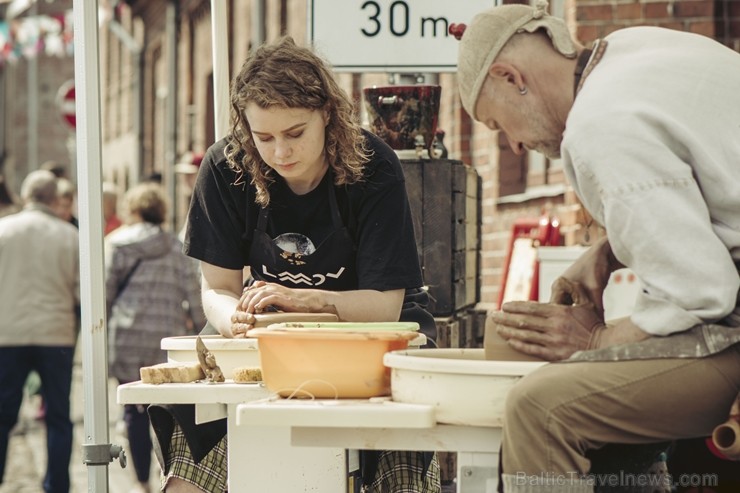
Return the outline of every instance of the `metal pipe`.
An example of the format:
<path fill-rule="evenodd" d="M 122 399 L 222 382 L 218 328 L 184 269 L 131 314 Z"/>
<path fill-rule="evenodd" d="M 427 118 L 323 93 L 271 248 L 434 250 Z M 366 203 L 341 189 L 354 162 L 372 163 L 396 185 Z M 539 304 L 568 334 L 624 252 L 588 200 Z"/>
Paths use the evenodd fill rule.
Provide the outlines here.
<path fill-rule="evenodd" d="M 83 458 L 95 457 L 91 460 L 83 460 L 88 466 L 88 492 L 108 493 L 108 464 L 114 448 L 109 443 L 107 337 L 103 251 L 102 177 L 101 152 L 98 9 L 98 1 L 84 0 L 73 0 L 75 52 L 74 62 L 75 68 L 77 129 L 76 133 L 78 162 L 77 177 L 79 187 L 80 233 L 80 276 L 81 328 L 84 399 L 84 431 Z M 99 452 L 108 450 L 107 457 Z"/>
<path fill-rule="evenodd" d="M 218 141 L 228 133 L 229 117 L 229 71 L 228 48 L 227 15 L 227 6 L 224 0 L 211 0 L 212 36 L 213 67 L 214 99 L 215 141 Z"/>

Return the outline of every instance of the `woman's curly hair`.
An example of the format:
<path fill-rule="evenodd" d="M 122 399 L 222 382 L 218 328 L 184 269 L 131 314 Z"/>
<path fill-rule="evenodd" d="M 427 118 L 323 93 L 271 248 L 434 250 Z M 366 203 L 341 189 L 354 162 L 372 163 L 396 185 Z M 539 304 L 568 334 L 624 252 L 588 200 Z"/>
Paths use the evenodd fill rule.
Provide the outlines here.
<path fill-rule="evenodd" d="M 236 184 L 245 183 L 247 176 L 256 188 L 256 202 L 265 208 L 270 202 L 268 185 L 275 180 L 274 170 L 263 161 L 256 147 L 249 123 L 244 114 L 245 106 L 250 102 L 262 107 L 301 108 L 326 111 L 329 116 L 324 146 L 325 155 L 334 175 L 335 185 L 351 184 L 361 180 L 364 166 L 370 156 L 352 102 L 336 82 L 328 65 L 309 49 L 297 46 L 292 38 L 285 36 L 273 44 L 260 46 L 246 61 L 231 85 L 231 130 L 225 152 L 229 165 L 237 174 Z"/>

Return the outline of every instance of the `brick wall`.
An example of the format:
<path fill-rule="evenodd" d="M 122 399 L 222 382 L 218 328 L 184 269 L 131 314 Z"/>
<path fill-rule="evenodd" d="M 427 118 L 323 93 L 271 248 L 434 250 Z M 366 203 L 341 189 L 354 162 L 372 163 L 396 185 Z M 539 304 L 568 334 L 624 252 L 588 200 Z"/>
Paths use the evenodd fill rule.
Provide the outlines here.
<path fill-rule="evenodd" d="M 617 29 L 638 25 L 650 25 L 691 32 L 715 38 L 725 43 L 725 30 L 723 9 L 729 9 L 738 2 L 725 0 L 717 2 L 706 0 L 646 1 L 634 2 L 606 2 L 594 0 L 575 0 L 575 18 L 577 25 L 577 38 L 582 41 L 590 41 L 604 36 Z"/>

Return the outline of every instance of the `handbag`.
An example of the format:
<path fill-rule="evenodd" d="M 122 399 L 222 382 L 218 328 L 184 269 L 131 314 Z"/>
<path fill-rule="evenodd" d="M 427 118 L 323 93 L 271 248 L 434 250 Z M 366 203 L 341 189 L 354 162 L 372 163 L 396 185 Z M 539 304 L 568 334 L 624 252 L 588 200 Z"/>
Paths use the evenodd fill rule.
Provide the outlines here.
<path fill-rule="evenodd" d="M 141 262 L 142 258 L 138 258 L 132 267 L 129 271 L 119 283 L 118 286 L 116 296 L 114 300 L 118 298 L 125 289 L 129 282 L 131 278 L 139 266 Z"/>

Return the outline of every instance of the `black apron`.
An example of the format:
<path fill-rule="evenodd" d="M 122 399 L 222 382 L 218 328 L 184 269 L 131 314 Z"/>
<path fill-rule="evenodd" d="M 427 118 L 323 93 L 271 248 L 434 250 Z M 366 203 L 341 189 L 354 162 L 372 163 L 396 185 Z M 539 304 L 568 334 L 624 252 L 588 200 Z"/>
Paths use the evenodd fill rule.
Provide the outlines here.
<path fill-rule="evenodd" d="M 356 248 L 349 230 L 343 224 L 337 203 L 334 187 L 329 183 L 327 187 L 331 218 L 334 229 L 321 243 L 311 255 L 286 252 L 277 245 L 267 232 L 267 227 L 269 220 L 269 208 L 262 208 L 259 214 L 248 258 L 253 278 L 282 285 L 291 288 L 313 288 L 331 291 L 345 291 L 357 289 L 358 285 L 356 266 Z"/>

